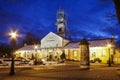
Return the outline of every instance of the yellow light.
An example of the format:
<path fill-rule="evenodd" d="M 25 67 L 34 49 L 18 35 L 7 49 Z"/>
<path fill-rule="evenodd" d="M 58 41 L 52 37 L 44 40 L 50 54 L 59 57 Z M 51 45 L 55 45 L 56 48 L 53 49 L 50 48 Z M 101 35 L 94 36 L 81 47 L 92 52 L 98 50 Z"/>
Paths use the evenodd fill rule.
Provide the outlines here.
<path fill-rule="evenodd" d="M 12 38 L 16 38 L 16 33 L 12 33 L 10 34 Z"/>
<path fill-rule="evenodd" d="M 17 31 L 11 31 L 9 34 L 9 35 L 12 39 L 16 39 L 16 37 L 18 37 Z"/>
<path fill-rule="evenodd" d="M 111 46 L 109 43 L 108 45 L 109 49 Z"/>
<path fill-rule="evenodd" d="M 39 46 L 35 45 L 34 48 L 37 49 L 38 47 Z"/>

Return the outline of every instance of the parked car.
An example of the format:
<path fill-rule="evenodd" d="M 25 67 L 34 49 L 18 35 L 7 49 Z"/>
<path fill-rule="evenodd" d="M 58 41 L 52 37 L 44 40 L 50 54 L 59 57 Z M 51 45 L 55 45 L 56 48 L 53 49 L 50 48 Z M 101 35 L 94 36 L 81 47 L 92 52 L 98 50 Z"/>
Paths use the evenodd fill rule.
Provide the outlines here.
<path fill-rule="evenodd" d="M 0 60 L 0 66 L 8 66 L 8 64 L 2 60 Z"/>
<path fill-rule="evenodd" d="M 31 60 L 27 63 L 30 65 L 34 65 L 34 60 Z"/>

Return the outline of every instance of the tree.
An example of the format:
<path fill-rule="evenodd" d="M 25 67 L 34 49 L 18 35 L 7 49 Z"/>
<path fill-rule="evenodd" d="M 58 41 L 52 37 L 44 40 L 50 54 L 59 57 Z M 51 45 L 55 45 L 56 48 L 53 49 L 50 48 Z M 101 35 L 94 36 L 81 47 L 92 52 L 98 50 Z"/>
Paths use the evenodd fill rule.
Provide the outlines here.
<path fill-rule="evenodd" d="M 118 17 L 119 25 L 120 23 L 120 0 L 114 0 L 116 12 Z"/>
<path fill-rule="evenodd" d="M 2 56 L 6 57 L 10 57 L 12 51 L 12 47 L 10 45 L 6 44 L 1 44 L 0 47 L 0 57 L 4 57 Z"/>
<path fill-rule="evenodd" d="M 60 56 L 60 57 L 62 61 L 63 63 L 64 61 L 66 58 L 66 56 L 64 50 L 61 55 Z"/>
<path fill-rule="evenodd" d="M 26 34 L 26 37 L 24 41 L 23 40 L 23 44 L 31 45 L 35 44 L 39 44 L 40 43 L 40 39 L 38 38 L 33 34 L 29 32 Z"/>

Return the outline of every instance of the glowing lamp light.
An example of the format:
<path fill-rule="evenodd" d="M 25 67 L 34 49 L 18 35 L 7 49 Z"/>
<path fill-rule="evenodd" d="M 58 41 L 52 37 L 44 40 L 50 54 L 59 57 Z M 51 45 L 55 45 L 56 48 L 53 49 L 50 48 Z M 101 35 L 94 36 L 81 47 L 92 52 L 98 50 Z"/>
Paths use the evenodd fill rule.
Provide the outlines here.
<path fill-rule="evenodd" d="M 38 47 L 39 46 L 35 45 L 34 48 L 37 49 Z"/>
<path fill-rule="evenodd" d="M 109 49 L 111 46 L 109 43 L 108 45 Z"/>
<path fill-rule="evenodd" d="M 17 31 L 11 31 L 9 34 L 12 39 L 16 39 L 18 36 Z"/>
<path fill-rule="evenodd" d="M 12 33 L 10 34 L 12 38 L 16 38 L 17 34 L 16 33 Z"/>

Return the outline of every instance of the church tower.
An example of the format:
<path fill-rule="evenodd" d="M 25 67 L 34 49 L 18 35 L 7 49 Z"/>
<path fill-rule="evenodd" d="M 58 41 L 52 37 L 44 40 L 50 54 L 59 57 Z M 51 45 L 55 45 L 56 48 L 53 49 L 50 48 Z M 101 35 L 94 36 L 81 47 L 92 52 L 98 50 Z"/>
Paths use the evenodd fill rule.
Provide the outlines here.
<path fill-rule="evenodd" d="M 65 11 L 61 9 L 60 8 L 57 12 L 57 23 L 56 21 L 57 29 L 57 34 L 62 37 L 64 38 L 68 38 L 69 40 L 70 37 L 67 25 L 67 17 Z"/>
<path fill-rule="evenodd" d="M 66 23 L 65 14 L 64 10 L 60 10 L 60 8 L 57 13 L 57 23 L 56 21 L 57 29 L 57 34 L 62 37 L 65 38 L 65 25 Z"/>

